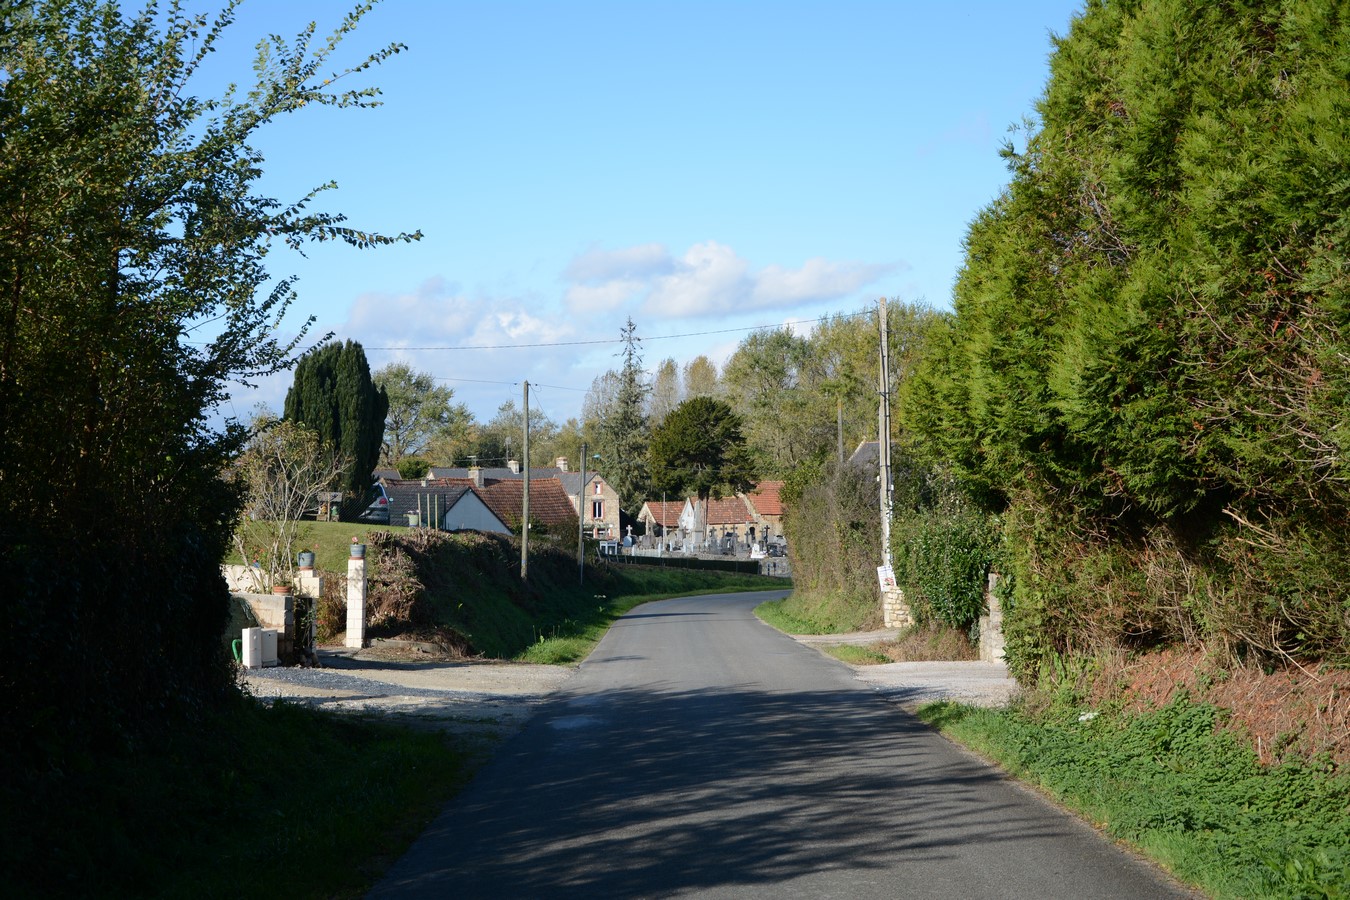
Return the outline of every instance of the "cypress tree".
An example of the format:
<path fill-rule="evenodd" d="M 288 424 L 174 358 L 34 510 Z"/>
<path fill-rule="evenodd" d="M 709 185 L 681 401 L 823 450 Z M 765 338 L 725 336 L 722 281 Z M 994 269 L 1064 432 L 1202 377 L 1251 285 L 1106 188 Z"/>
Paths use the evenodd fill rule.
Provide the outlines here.
<path fill-rule="evenodd" d="M 340 344 L 328 344 L 306 355 L 297 365 L 293 384 L 285 400 L 284 419 L 304 424 L 318 434 L 321 441 L 337 449 L 346 462 L 341 490 L 358 495 L 369 489 L 371 473 L 378 461 L 389 400 L 384 390 L 373 385 L 367 360 L 360 343 L 348 340 Z"/>

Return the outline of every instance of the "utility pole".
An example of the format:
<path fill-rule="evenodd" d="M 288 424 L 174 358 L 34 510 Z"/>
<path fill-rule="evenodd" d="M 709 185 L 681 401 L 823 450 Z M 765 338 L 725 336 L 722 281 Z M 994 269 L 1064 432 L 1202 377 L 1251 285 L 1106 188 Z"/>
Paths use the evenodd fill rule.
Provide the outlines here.
<path fill-rule="evenodd" d="M 879 412 L 879 445 L 881 530 L 883 549 L 883 564 L 888 567 L 892 565 L 890 539 L 892 504 L 891 475 L 889 343 L 886 300 L 883 296 L 879 306 L 880 341 Z"/>
<path fill-rule="evenodd" d="M 843 416 L 842 415 L 842 397 L 837 397 L 837 443 L 838 463 L 842 467 L 844 460 Z"/>
<path fill-rule="evenodd" d="M 579 521 L 578 540 L 578 553 L 579 585 L 584 585 L 584 505 L 587 499 L 586 492 L 587 486 L 586 471 L 587 445 L 584 441 L 581 446 L 580 467 L 580 483 L 578 497 L 578 517 Z"/>
<path fill-rule="evenodd" d="M 521 580 L 527 580 L 528 574 L 529 501 L 529 456 L 530 452 L 529 443 L 530 428 L 529 417 L 529 383 L 524 381 L 524 427 L 523 470 L 524 475 L 522 499 L 521 548 Z"/>

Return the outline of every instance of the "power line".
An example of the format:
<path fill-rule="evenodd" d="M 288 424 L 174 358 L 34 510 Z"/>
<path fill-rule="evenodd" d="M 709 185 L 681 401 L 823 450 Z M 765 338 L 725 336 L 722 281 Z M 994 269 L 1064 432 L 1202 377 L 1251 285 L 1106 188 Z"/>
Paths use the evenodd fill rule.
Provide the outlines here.
<path fill-rule="evenodd" d="M 375 351 L 462 351 L 518 349 L 615 344 L 623 342 L 623 338 L 589 340 L 488 345 L 428 346 L 415 347 L 409 346 L 369 347 L 364 349 Z M 781 328 L 793 325 L 817 323 L 825 316 L 806 320 L 790 320 L 780 323 L 686 333 L 641 337 L 644 342 L 706 336 Z M 873 314 L 871 308 L 854 312 L 837 314 L 834 318 L 847 319 Z"/>

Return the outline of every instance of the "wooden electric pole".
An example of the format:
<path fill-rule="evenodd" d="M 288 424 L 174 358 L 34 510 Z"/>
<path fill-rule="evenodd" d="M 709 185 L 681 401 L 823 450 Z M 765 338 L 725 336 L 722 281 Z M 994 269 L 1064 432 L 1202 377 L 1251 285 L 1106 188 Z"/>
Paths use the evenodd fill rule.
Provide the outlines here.
<path fill-rule="evenodd" d="M 579 521 L 578 542 L 579 585 L 584 585 L 584 505 L 587 501 L 586 488 L 587 490 L 586 469 L 587 445 L 584 441 L 581 446 L 580 463 L 580 484 L 578 494 L 578 517 Z"/>
<path fill-rule="evenodd" d="M 521 527 L 521 580 L 527 580 L 528 574 L 529 505 L 529 463 L 530 453 L 529 440 L 530 434 L 529 411 L 529 388 L 528 381 L 524 381 L 524 429 L 523 466 L 522 514 Z"/>
<path fill-rule="evenodd" d="M 890 539 L 892 504 L 891 474 L 889 342 L 886 300 L 883 296 L 880 301 L 879 312 L 880 336 L 879 417 L 879 465 L 881 529 L 884 565 L 889 567 L 892 563 Z"/>

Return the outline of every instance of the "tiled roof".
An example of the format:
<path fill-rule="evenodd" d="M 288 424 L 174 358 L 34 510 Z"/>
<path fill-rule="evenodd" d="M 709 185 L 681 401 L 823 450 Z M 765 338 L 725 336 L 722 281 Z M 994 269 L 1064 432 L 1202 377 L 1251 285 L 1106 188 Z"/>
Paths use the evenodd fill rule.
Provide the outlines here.
<path fill-rule="evenodd" d="M 536 478 L 532 469 L 530 484 L 530 519 L 546 525 L 576 523 L 576 513 L 568 496 L 557 477 Z M 514 477 L 507 479 L 485 479 L 483 487 L 474 490 L 500 519 L 509 524 L 519 522 L 522 515 L 524 478 Z M 454 484 L 468 484 L 467 479 L 438 479 L 448 486 Z"/>
<path fill-rule="evenodd" d="M 580 472 L 564 472 L 555 476 L 562 484 L 567 493 L 575 497 L 582 486 Z M 597 472 L 588 469 L 586 476 L 587 486 L 599 479 L 603 483 L 603 478 Z M 536 477 L 533 473 L 541 470 L 532 470 L 532 479 Z"/>
<path fill-rule="evenodd" d="M 651 515 L 653 521 L 665 528 L 671 528 L 678 527 L 680 515 L 684 509 L 685 501 L 645 501 L 644 506 Z"/>
<path fill-rule="evenodd" d="M 753 524 L 755 520 L 745 502 L 739 497 L 719 499 L 708 499 L 707 504 L 707 513 L 706 522 L 707 526 L 744 524 Z"/>
<path fill-rule="evenodd" d="M 756 486 L 754 490 L 747 493 L 747 499 L 755 511 L 762 516 L 779 516 L 783 514 L 783 508 L 780 496 L 780 492 L 783 485 L 783 481 L 765 481 Z"/>

